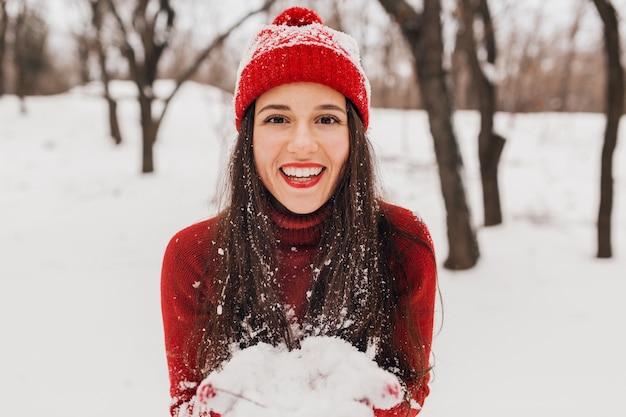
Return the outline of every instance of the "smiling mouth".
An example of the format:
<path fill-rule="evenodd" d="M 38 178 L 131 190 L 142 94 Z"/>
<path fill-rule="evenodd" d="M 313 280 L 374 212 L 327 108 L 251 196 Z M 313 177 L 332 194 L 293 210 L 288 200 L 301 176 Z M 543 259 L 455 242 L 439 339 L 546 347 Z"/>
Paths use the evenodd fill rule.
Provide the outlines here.
<path fill-rule="evenodd" d="M 320 176 L 320 174 L 326 169 L 323 167 L 289 167 L 285 166 L 280 168 L 281 173 L 290 181 L 300 183 L 306 183 L 314 180 Z"/>

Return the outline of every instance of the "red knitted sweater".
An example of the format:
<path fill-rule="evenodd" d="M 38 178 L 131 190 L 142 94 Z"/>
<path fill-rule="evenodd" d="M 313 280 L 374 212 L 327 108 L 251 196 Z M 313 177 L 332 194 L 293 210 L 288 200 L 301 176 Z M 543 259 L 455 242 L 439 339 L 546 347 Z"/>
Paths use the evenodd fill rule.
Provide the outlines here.
<path fill-rule="evenodd" d="M 161 281 L 162 309 L 166 351 L 170 376 L 171 412 L 172 417 L 192 416 L 196 389 L 202 378 L 196 370 L 187 366 L 185 358 L 195 357 L 197 344 L 194 340 L 194 321 L 198 314 L 206 314 L 196 300 L 196 289 L 203 278 L 216 228 L 216 217 L 185 228 L 176 234 L 168 244 L 164 257 Z M 394 243 L 402 255 L 404 269 L 408 275 L 408 288 L 399 288 L 401 307 L 409 305 L 409 309 L 425 340 L 428 355 L 432 338 L 436 283 L 436 268 L 430 235 L 424 223 L 410 211 L 382 202 L 381 209 L 390 222 L 400 229 L 418 237 L 428 244 L 429 248 L 401 234 L 394 235 Z M 279 267 L 280 291 L 285 303 L 294 307 L 297 316 L 305 301 L 310 279 L 310 264 L 321 236 L 320 226 L 323 220 L 323 214 L 317 213 L 304 217 L 275 212 L 270 215 L 278 233 L 282 263 Z M 429 392 L 427 375 L 420 383 L 410 387 L 414 400 L 421 405 Z M 376 417 L 406 416 L 410 406 L 404 403 L 391 410 L 375 410 Z M 399 340 L 408 340 L 407 330 L 400 319 L 398 328 L 394 329 Z M 391 264 L 392 270 L 398 271 L 400 266 Z M 408 415 L 415 416 L 418 410 L 411 410 Z"/>

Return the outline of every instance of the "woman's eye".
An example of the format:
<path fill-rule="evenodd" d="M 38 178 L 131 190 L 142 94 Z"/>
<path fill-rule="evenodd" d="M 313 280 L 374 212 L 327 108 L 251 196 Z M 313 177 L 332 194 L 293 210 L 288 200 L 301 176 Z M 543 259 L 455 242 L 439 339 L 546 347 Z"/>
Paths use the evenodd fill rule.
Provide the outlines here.
<path fill-rule="evenodd" d="M 336 116 L 328 115 L 327 116 L 323 116 L 318 119 L 318 122 L 322 124 L 329 124 L 338 123 L 341 121 Z"/>
<path fill-rule="evenodd" d="M 279 124 L 284 123 L 286 122 L 286 118 L 282 116 L 276 115 L 275 116 L 271 116 L 265 119 L 265 123 Z"/>

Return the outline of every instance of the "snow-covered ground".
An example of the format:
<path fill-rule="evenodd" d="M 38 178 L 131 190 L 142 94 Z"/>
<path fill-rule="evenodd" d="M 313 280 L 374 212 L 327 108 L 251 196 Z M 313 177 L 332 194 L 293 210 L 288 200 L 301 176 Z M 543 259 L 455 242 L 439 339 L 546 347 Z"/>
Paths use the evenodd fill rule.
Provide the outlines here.
<path fill-rule="evenodd" d="M 156 174 L 141 175 L 136 104 L 128 99 L 120 107 L 126 143 L 116 148 L 107 136 L 105 103 L 89 88 L 58 96 L 27 99 L 28 115 L 21 115 L 15 96 L 0 97 L 0 383 L 2 417 L 166 417 L 169 400 L 160 315 L 159 278 L 162 253 L 170 236 L 179 229 L 212 214 L 226 149 L 232 140 L 230 99 L 213 89 L 187 84 L 172 104 L 156 147 Z M 454 119 L 466 166 L 466 186 L 476 223 L 482 255 L 478 267 L 460 273 L 440 269 L 441 300 L 434 346 L 434 379 L 421 416 L 430 417 L 624 416 L 626 383 L 626 143 L 623 133 L 615 155 L 614 259 L 595 259 L 600 154 L 604 127 L 603 115 L 567 114 L 498 115 L 497 128 L 508 140 L 501 162 L 501 189 L 505 221 L 500 227 L 482 228 L 476 149 L 477 114 L 459 111 Z M 381 177 L 389 200 L 420 212 L 431 228 L 441 263 L 447 255 L 445 216 L 425 113 L 374 110 L 372 119 L 372 138 L 380 159 Z"/>

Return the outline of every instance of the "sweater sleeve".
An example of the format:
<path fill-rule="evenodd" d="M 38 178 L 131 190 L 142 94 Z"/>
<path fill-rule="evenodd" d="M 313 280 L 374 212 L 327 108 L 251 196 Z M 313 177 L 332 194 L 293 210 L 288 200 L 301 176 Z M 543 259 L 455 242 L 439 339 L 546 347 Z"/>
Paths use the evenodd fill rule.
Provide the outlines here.
<path fill-rule="evenodd" d="M 200 341 L 197 323 L 207 315 L 201 302 L 199 288 L 203 284 L 204 272 L 208 260 L 210 223 L 205 221 L 194 225 L 180 231 L 170 240 L 164 255 L 161 276 L 161 301 L 167 361 L 169 373 L 171 402 L 170 409 L 172 417 L 185 417 L 195 415 L 193 409 L 196 390 L 201 380 L 201 376 L 196 367 L 197 347 Z"/>
<path fill-rule="evenodd" d="M 400 308 L 410 315 L 410 322 L 417 326 L 424 345 L 424 353 L 426 358 L 430 358 L 433 333 L 435 304 L 437 285 L 437 276 L 435 255 L 431 236 L 427 227 L 421 218 L 408 210 L 395 206 L 385 204 L 382 208 L 389 221 L 395 225 L 402 233 L 396 235 L 394 242 L 401 255 L 400 261 L 407 278 L 405 285 L 401 285 L 400 292 Z M 429 393 L 429 386 L 430 374 L 428 373 L 421 380 L 409 384 L 413 404 L 403 403 L 390 410 L 376 410 L 375 417 L 410 416 L 416 416 Z M 399 344 L 404 347 L 408 358 L 415 358 L 417 354 L 410 352 L 409 331 L 406 325 L 407 321 L 400 319 L 395 332 Z"/>

